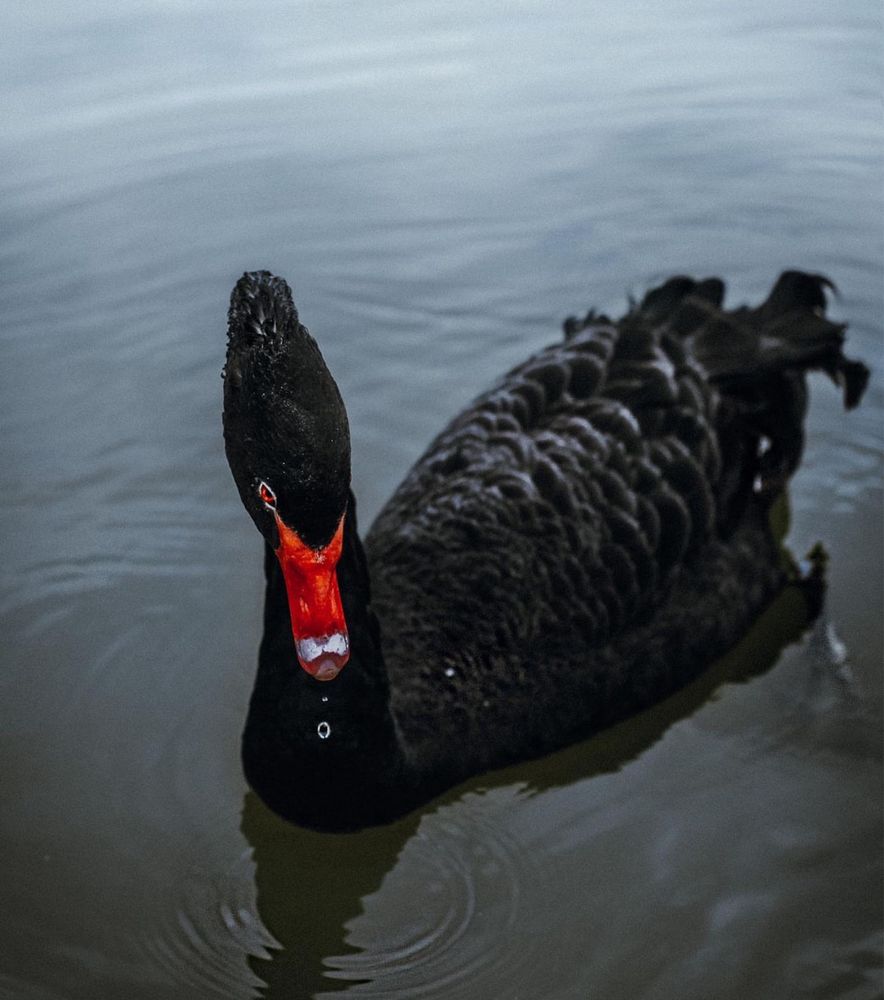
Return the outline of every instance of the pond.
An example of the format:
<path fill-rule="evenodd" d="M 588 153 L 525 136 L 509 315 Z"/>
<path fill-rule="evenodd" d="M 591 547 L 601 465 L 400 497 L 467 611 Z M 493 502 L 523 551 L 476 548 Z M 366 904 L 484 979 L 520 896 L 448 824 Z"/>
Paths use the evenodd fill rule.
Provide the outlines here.
<path fill-rule="evenodd" d="M 821 0 L 662 0 L 650 5 L 528 0 L 508 4 L 138 0 L 129 3 L 10 0 L 0 41 L 4 78 L 0 136 L 2 587 L 0 591 L 0 845 L 2 849 L 0 995 L 21 1000 L 332 996 L 637 1000 L 881 997 L 882 306 L 881 5 L 868 0 L 839 5 Z M 850 325 L 850 351 L 874 368 L 864 406 L 845 415 L 834 387 L 814 376 L 805 461 L 790 490 L 789 548 L 799 558 L 818 540 L 830 554 L 826 607 L 812 624 L 797 594 L 786 591 L 736 649 L 681 695 L 593 740 L 537 762 L 478 778 L 393 825 L 344 837 L 305 832 L 275 819 L 245 787 L 238 744 L 254 673 L 263 599 L 261 542 L 236 496 L 219 429 L 228 291 L 243 269 L 268 268 L 284 275 L 346 398 L 353 436 L 354 482 L 365 526 L 437 430 L 501 372 L 558 336 L 562 318 L 594 306 L 615 313 L 668 273 L 724 276 L 732 303 L 760 300 L 784 267 L 822 271 L 840 287 L 831 314 Z"/>

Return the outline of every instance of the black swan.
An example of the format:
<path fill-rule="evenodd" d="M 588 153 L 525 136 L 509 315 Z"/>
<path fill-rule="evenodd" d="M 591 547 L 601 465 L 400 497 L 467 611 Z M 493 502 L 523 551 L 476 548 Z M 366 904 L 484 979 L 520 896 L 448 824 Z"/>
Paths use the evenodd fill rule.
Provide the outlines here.
<path fill-rule="evenodd" d="M 350 484 L 350 439 L 344 403 L 315 342 L 300 321 L 286 281 L 264 271 L 244 274 L 232 291 L 224 392 L 224 431 L 227 457 L 243 502 L 265 540 L 266 605 L 258 671 L 242 742 L 245 777 L 267 805 L 284 818 L 312 828 L 342 831 L 387 822 L 470 776 L 561 748 L 654 703 L 685 684 L 736 641 L 786 581 L 788 571 L 769 526 L 769 507 L 800 462 L 806 404 L 805 370 L 821 369 L 843 388 L 846 407 L 858 404 L 868 377 L 866 366 L 843 356 L 844 327 L 825 318 L 827 280 L 817 275 L 785 271 L 762 306 L 725 311 L 721 280 L 673 277 L 615 321 L 595 313 L 565 322 L 564 338 L 517 366 L 450 423 L 410 471 L 361 543 Z"/>

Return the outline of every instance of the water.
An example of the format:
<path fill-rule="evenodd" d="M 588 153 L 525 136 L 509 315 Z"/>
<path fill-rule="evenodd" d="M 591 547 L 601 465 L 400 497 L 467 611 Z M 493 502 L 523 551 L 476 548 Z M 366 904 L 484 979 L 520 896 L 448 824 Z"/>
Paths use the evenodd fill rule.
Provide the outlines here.
<path fill-rule="evenodd" d="M 550 998 L 866 998 L 881 997 L 881 318 L 882 314 L 881 9 L 875 2 L 672 0 L 634 5 L 526 1 L 505 7 L 469 4 L 151 2 L 8 2 L 4 12 L 0 161 L 2 536 L 0 719 L 1 996 L 17 1000 L 332 996 Z M 282 825 L 244 789 L 237 745 L 253 675 L 262 601 L 260 543 L 228 475 L 220 438 L 220 381 L 228 291 L 242 269 L 268 267 L 286 275 L 347 399 L 364 524 L 442 423 L 500 372 L 555 336 L 561 318 L 592 305 L 615 311 L 657 278 L 676 271 L 729 278 L 731 302 L 761 296 L 786 265 L 828 272 L 842 289 L 833 314 L 851 323 L 851 348 L 876 369 L 863 409 L 844 417 L 833 388 L 815 378 L 806 461 L 792 488 L 789 544 L 799 556 L 820 538 L 830 554 L 827 608 L 809 633 L 798 595 L 786 593 L 735 653 L 678 698 L 578 748 L 475 781 L 386 829 L 326 837 Z"/>

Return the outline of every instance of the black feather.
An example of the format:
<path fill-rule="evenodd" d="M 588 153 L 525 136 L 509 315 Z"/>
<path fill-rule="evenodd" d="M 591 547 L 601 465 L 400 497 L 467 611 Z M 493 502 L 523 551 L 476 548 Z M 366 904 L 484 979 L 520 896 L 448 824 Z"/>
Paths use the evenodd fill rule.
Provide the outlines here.
<path fill-rule="evenodd" d="M 299 323 L 286 285 L 264 272 L 243 277 L 232 297 L 228 366 L 239 374 L 225 392 L 225 431 L 230 462 L 245 501 L 256 456 L 277 470 L 293 528 L 319 539 L 347 506 L 345 549 L 339 569 L 351 644 L 351 661 L 331 684 L 320 685 L 295 667 L 285 591 L 272 559 L 268 561 L 267 614 L 258 676 L 243 744 L 248 778 L 274 809 L 305 824 L 340 829 L 386 820 L 469 775 L 557 748 L 653 702 L 683 684 L 738 637 L 786 578 L 767 512 L 800 460 L 806 404 L 805 372 L 819 368 L 843 386 L 846 406 L 857 405 L 869 375 L 864 365 L 843 356 L 844 327 L 825 317 L 826 278 L 792 271 L 782 275 L 761 307 L 724 310 L 722 281 L 679 276 L 650 291 L 616 323 L 593 312 L 565 322 L 565 336 L 508 373 L 439 433 L 385 506 L 360 546 L 349 484 L 349 442 L 343 405 L 312 338 Z M 330 722 L 332 738 L 316 739 L 318 719 Z"/>

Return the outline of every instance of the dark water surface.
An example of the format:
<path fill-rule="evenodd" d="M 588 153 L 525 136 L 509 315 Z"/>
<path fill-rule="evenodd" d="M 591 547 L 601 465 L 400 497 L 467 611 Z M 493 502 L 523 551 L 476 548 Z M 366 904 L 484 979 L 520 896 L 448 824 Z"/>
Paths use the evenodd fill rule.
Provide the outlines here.
<path fill-rule="evenodd" d="M 0 717 L 0 996 L 17 1000 L 333 996 L 627 1000 L 881 997 L 882 304 L 881 5 L 870 0 L 660 0 L 656 3 L 279 3 L 7 0 L 0 49 L 0 239 L 2 546 Z M 876 369 L 863 409 L 843 416 L 833 387 L 815 378 L 806 461 L 792 488 L 789 545 L 800 556 L 819 538 L 831 554 L 827 608 L 808 632 L 800 596 L 787 592 L 733 654 L 682 696 L 590 742 L 543 761 L 482 778 L 385 830 L 322 837 L 282 825 L 245 791 L 237 747 L 255 663 L 262 601 L 260 543 L 228 475 L 220 434 L 220 382 L 228 291 L 243 268 L 268 267 L 287 275 L 347 399 L 364 524 L 442 423 L 499 373 L 554 337 L 562 317 L 593 305 L 619 312 L 627 296 L 669 272 L 725 275 L 732 302 L 761 296 L 785 266 L 823 270 L 840 284 L 834 315 L 850 322 L 853 350 Z"/>

